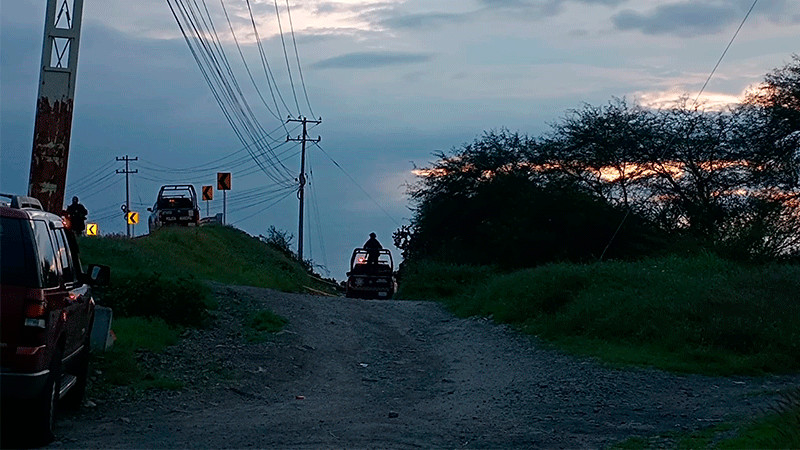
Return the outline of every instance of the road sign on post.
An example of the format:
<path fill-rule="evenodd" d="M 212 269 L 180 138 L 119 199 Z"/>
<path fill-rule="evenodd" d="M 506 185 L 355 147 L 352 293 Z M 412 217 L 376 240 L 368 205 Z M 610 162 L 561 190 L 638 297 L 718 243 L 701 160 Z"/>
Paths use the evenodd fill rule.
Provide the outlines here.
<path fill-rule="evenodd" d="M 217 175 L 217 180 L 218 182 L 217 189 L 222 191 L 231 190 L 231 173 L 227 173 L 219 172 Z"/>
<path fill-rule="evenodd" d="M 139 220 L 139 214 L 140 213 L 131 211 L 126 213 L 126 217 L 128 225 L 133 225 L 138 224 Z"/>
<path fill-rule="evenodd" d="M 98 225 L 95 223 L 87 223 L 86 226 L 86 235 L 89 236 L 97 236 L 98 234 Z"/>
<path fill-rule="evenodd" d="M 209 207 L 209 201 L 213 200 L 213 186 L 208 185 L 210 186 L 202 186 L 202 200 L 206 202 L 207 216 L 208 217 L 210 216 Z"/>
<path fill-rule="evenodd" d="M 217 189 L 223 191 L 223 224 L 227 224 L 226 209 L 226 200 L 227 196 L 226 194 L 228 190 L 231 190 L 231 173 L 219 172 L 217 174 L 217 180 L 218 182 Z"/>

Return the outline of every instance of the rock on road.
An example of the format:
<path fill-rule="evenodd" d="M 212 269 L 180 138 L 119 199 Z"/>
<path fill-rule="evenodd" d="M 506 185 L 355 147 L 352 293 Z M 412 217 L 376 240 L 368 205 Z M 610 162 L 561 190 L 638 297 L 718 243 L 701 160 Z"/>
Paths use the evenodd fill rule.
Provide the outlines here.
<path fill-rule="evenodd" d="M 368 301 L 282 293 L 267 289 L 215 285 L 220 306 L 210 328 L 188 332 L 186 338 L 162 355 L 141 355 L 143 361 L 186 382 L 182 391 L 151 391 L 139 396 L 123 395 L 96 400 L 97 406 L 64 417 L 58 422 L 56 448 L 94 448 L 399 447 L 491 448 L 502 447 L 604 447 L 629 437 L 699 429 L 719 421 L 761 413 L 773 403 L 776 389 L 798 384 L 800 376 L 756 378 L 721 378 L 673 374 L 647 369 L 611 369 L 591 359 L 572 357 L 547 347 L 536 339 L 483 319 L 457 319 L 436 303 L 415 301 Z M 266 307 L 289 320 L 284 330 L 261 344 L 244 340 L 242 319 L 247 311 Z"/>

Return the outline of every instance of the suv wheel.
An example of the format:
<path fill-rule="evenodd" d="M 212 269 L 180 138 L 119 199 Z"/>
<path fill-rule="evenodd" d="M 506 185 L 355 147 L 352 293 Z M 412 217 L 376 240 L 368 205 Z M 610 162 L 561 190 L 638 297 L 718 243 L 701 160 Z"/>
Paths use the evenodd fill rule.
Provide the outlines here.
<path fill-rule="evenodd" d="M 91 326 L 85 337 L 82 350 L 77 356 L 71 372 L 77 379 L 75 384 L 60 401 L 60 404 L 68 408 L 79 408 L 83 402 L 85 395 L 87 383 L 90 352 Z M 93 323 L 92 319 L 89 323 Z"/>
<path fill-rule="evenodd" d="M 54 434 L 56 410 L 56 404 L 58 400 L 61 376 L 61 364 L 62 352 L 58 351 L 53 360 L 46 386 L 31 406 L 30 417 L 30 426 L 32 429 L 32 436 L 36 444 L 40 445 L 44 445 L 50 442 L 54 439 Z"/>

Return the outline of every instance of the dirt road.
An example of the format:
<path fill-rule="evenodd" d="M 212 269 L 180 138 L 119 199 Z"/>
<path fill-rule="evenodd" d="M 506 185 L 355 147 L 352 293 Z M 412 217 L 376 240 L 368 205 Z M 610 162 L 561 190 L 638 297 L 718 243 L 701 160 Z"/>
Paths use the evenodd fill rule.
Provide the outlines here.
<path fill-rule="evenodd" d="M 776 389 L 800 382 L 800 376 L 759 379 L 682 376 L 651 370 L 613 370 L 587 359 L 574 358 L 546 348 L 543 343 L 482 319 L 456 319 L 436 303 L 405 301 L 366 301 L 279 293 L 268 289 L 217 286 L 220 305 L 213 328 L 189 332 L 183 342 L 162 355 L 140 354 L 145 364 L 167 370 L 187 382 L 184 391 L 149 392 L 136 399 L 122 394 L 92 399 L 98 404 L 59 420 L 56 447 L 126 448 L 367 447 L 466 447 L 604 447 L 628 437 L 702 428 L 730 417 L 755 415 L 771 404 Z M 242 337 L 242 312 L 258 307 L 271 309 L 290 320 L 284 331 L 262 343 L 249 343 Z"/>

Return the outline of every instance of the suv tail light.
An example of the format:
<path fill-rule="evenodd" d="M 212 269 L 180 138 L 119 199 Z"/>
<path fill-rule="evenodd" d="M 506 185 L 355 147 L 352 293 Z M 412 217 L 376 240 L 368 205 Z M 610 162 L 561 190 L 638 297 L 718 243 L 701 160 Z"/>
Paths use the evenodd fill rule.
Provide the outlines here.
<path fill-rule="evenodd" d="M 26 303 L 25 314 L 25 318 L 39 318 L 45 315 L 46 311 L 46 300 L 35 299 L 31 299 Z"/>
<path fill-rule="evenodd" d="M 30 299 L 26 302 L 25 309 L 25 314 L 24 325 L 29 327 L 44 328 L 46 327 L 44 317 L 46 313 L 46 308 L 47 304 L 45 299 Z"/>

